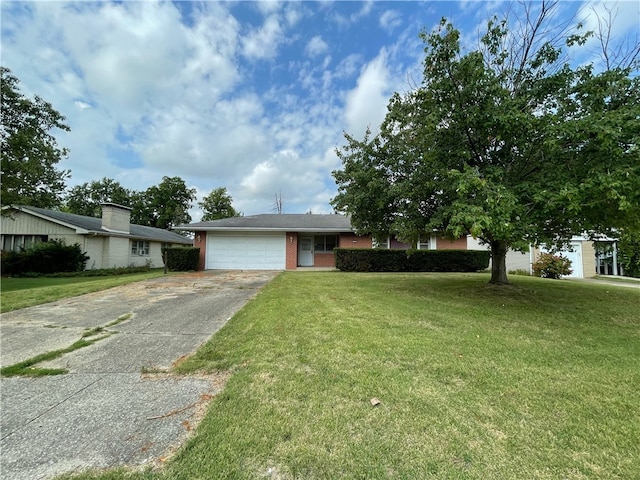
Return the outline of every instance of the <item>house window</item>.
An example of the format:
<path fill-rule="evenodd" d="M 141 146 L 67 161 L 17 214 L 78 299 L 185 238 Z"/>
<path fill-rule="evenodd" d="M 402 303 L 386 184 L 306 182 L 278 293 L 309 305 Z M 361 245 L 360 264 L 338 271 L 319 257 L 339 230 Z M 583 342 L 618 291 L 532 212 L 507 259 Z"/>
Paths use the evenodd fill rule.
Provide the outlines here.
<path fill-rule="evenodd" d="M 314 240 L 314 248 L 315 252 L 333 252 L 333 250 L 337 245 L 337 235 L 315 235 Z"/>
<path fill-rule="evenodd" d="M 26 249 L 36 243 L 48 241 L 48 235 L 2 235 L 2 251 L 19 251 L 23 249 Z"/>
<path fill-rule="evenodd" d="M 149 254 L 149 242 L 147 241 L 132 241 L 132 245 L 131 252 L 132 255 L 144 256 L 148 256 Z"/>
<path fill-rule="evenodd" d="M 374 238 L 373 241 L 373 248 L 386 249 L 390 248 L 389 247 L 389 237 L 387 237 L 382 239 Z"/>

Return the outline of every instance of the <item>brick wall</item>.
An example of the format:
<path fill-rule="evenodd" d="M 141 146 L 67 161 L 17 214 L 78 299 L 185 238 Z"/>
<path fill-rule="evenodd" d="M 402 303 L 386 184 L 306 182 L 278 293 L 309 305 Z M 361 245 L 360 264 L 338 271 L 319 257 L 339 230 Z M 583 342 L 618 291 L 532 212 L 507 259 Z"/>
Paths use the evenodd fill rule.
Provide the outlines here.
<path fill-rule="evenodd" d="M 193 246 L 200 249 L 199 255 L 198 270 L 205 270 L 206 248 L 206 241 L 207 235 L 205 231 L 196 231 L 194 237 L 194 242 Z"/>
<path fill-rule="evenodd" d="M 333 253 L 314 253 L 314 267 L 335 267 L 335 257 Z"/>
<path fill-rule="evenodd" d="M 464 236 L 452 241 L 447 239 L 445 239 L 438 237 L 436 242 L 437 250 L 450 250 L 448 249 L 467 250 L 467 238 L 468 237 Z"/>
<path fill-rule="evenodd" d="M 344 248 L 372 248 L 372 240 L 370 236 L 359 236 L 353 233 L 341 233 L 339 236 L 339 247 Z"/>
<path fill-rule="evenodd" d="M 297 267 L 298 245 L 298 233 L 294 232 L 286 232 L 286 263 L 285 268 L 288 270 L 295 270 Z"/>

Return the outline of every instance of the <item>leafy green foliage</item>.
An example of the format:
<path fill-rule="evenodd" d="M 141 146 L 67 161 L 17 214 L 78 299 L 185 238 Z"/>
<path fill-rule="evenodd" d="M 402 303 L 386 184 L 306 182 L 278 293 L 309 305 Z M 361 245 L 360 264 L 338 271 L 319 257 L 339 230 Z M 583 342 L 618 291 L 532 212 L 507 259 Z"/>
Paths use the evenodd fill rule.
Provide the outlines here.
<path fill-rule="evenodd" d="M 533 274 L 538 277 L 554 279 L 559 279 L 563 276 L 571 275 L 573 271 L 571 268 L 571 261 L 568 259 L 560 255 L 555 255 L 551 253 L 541 253 L 536 262 L 534 262 L 532 266 Z"/>
<path fill-rule="evenodd" d="M 0 123 L 0 156 L 2 176 L 1 191 L 3 205 L 20 204 L 46 208 L 51 208 L 59 205 L 69 171 L 56 169 L 56 164 L 67 155 L 67 149 L 59 147 L 55 138 L 50 132 L 53 128 L 69 132 L 69 127 L 64 123 L 65 118 L 47 102 L 38 96 L 30 100 L 19 91 L 19 81 L 7 67 L 0 67 L 1 78 L 0 82 L 1 94 Z"/>
<path fill-rule="evenodd" d="M 101 204 L 106 203 L 114 203 L 128 207 L 131 203 L 131 191 L 123 187 L 115 180 L 104 177 L 101 180 L 83 183 L 70 189 L 65 198 L 65 209 L 71 213 L 93 217 L 101 217 Z"/>
<path fill-rule="evenodd" d="M 202 202 L 198 202 L 198 205 L 205 211 L 201 221 L 208 221 L 239 216 L 242 214 L 235 210 L 232 204 L 232 198 L 225 187 L 220 187 L 211 191 L 208 195 L 204 197 Z"/>
<path fill-rule="evenodd" d="M 350 214 L 356 231 L 382 237 L 391 233 L 412 244 L 421 234 L 437 230 L 453 238 L 469 234 L 490 246 L 493 260 L 491 283 L 508 284 L 505 260 L 508 248 L 524 252 L 530 244 L 562 245 L 574 235 L 586 232 L 607 234 L 637 221 L 640 215 L 640 79 L 631 68 L 616 68 L 596 74 L 591 66 L 573 68 L 563 61 L 562 47 L 543 36 L 550 25 L 553 5 L 541 4 L 538 16 L 524 19 L 532 28 L 517 33 L 507 21 L 490 21 L 477 49 L 463 54 L 459 32 L 444 19 L 434 31 L 420 34 L 425 44 L 424 77 L 420 87 L 403 95 L 395 93 L 388 103 L 388 113 L 376 137 L 367 132 L 362 142 L 345 133 L 346 145 L 336 151 L 344 166 L 333 173 L 339 192 L 332 202 L 336 210 Z M 574 33 L 564 36 L 568 44 L 580 45 L 586 37 Z"/>
<path fill-rule="evenodd" d="M 336 259 L 336 268 L 343 271 L 372 272 L 473 272 L 486 269 L 489 265 L 490 252 L 486 251 L 458 250 L 402 250 L 380 249 L 338 248 L 334 250 Z"/>
<path fill-rule="evenodd" d="M 109 202 L 131 207 L 131 222 L 135 224 L 165 229 L 169 229 L 175 225 L 191 222 L 191 217 L 188 212 L 196 198 L 196 190 L 188 188 L 181 177 L 168 177 L 164 176 L 160 184 L 148 188 L 144 191 L 137 191 L 124 188 L 117 181 L 107 178 L 73 187 L 66 196 L 64 209 L 71 213 L 95 217 L 101 217 L 101 204 Z"/>
<path fill-rule="evenodd" d="M 618 244 L 618 252 L 619 258 L 624 270 L 624 275 L 637 278 L 640 278 L 640 231 L 631 229 L 625 229 L 620 232 Z"/>
<path fill-rule="evenodd" d="M 188 188 L 183 180 L 179 177 L 169 177 L 165 176 L 159 185 L 150 187 L 144 192 L 137 192 L 132 194 L 131 199 L 132 214 L 131 219 L 132 223 L 164 229 L 170 229 L 174 226 L 191 222 L 191 217 L 188 212 L 192 203 L 196 198 L 196 189 Z"/>
<path fill-rule="evenodd" d="M 200 248 L 180 247 L 163 248 L 163 257 L 165 260 L 167 268 L 172 271 L 192 271 L 197 270 L 199 260 Z"/>
<path fill-rule="evenodd" d="M 65 272 L 78 272 L 84 269 L 89 258 L 82 250 L 80 244 L 76 244 L 68 246 L 61 240 L 50 240 L 47 242 L 36 243 L 24 250 L 18 252 L 12 251 L 4 251 L 1 256 L 2 264 L 2 270 L 3 274 L 18 275 L 30 272 L 44 273 Z"/>

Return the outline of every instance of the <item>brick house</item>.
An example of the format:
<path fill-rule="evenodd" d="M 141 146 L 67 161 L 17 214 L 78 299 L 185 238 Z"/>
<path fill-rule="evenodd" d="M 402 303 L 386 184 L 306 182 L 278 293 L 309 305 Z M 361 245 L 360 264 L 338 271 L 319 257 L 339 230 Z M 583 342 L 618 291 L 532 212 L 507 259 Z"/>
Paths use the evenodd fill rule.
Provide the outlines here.
<path fill-rule="evenodd" d="M 372 248 L 371 236 L 356 236 L 347 217 L 336 214 L 263 214 L 257 215 L 236 217 L 179 226 L 176 230 L 193 232 L 195 247 L 200 248 L 200 269 L 292 270 L 298 267 L 335 267 L 333 249 L 337 247 L 355 247 Z"/>
<path fill-rule="evenodd" d="M 263 214 L 195 223 L 179 226 L 176 230 L 194 232 L 194 246 L 200 249 L 200 259 L 199 268 L 203 270 L 216 269 L 246 269 L 293 270 L 299 267 L 335 267 L 335 258 L 332 250 L 337 247 L 375 248 L 409 248 L 409 246 L 398 241 L 393 237 L 374 241 L 370 235 L 356 235 L 348 217 L 338 214 Z M 421 249 L 467 249 L 467 237 L 451 241 L 441 238 L 433 234 L 422 241 L 417 247 Z"/>

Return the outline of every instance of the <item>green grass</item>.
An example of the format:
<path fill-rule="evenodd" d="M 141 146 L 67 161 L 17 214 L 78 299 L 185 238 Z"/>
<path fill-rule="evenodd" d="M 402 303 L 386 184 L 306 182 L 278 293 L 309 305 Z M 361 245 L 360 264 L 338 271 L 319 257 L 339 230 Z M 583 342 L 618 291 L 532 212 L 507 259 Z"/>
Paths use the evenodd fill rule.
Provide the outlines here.
<path fill-rule="evenodd" d="M 92 329 L 84 333 L 81 338 L 68 347 L 44 353 L 18 363 L 0 369 L 0 376 L 8 377 L 15 376 L 23 376 L 38 377 L 63 374 L 69 372 L 65 369 L 36 367 L 36 365 L 43 362 L 53 360 L 71 352 L 90 345 L 110 336 L 110 333 L 89 339 L 88 338 L 96 335 L 102 331 L 102 329 Z"/>
<path fill-rule="evenodd" d="M 490 287 L 485 274 L 351 274 L 335 272 L 293 273 L 279 275 L 196 354 L 178 366 L 179 373 L 226 371 L 232 372 L 224 390 L 214 398 L 195 435 L 161 471 L 130 471 L 120 469 L 101 474 L 97 478 L 194 479 L 425 479 L 632 479 L 640 473 L 640 346 L 639 289 L 512 276 L 513 287 Z M 369 401 L 375 397 L 382 403 L 374 408 Z M 80 478 L 94 478 L 87 472 Z"/>
<path fill-rule="evenodd" d="M 130 283 L 157 277 L 164 275 L 163 269 L 154 269 L 148 272 L 113 276 L 87 277 L 66 277 L 54 278 L 48 277 L 26 278 L 12 278 L 2 277 L 0 281 L 0 309 L 2 313 L 58 300 L 64 298 L 76 296 Z"/>

